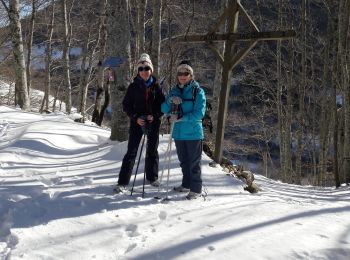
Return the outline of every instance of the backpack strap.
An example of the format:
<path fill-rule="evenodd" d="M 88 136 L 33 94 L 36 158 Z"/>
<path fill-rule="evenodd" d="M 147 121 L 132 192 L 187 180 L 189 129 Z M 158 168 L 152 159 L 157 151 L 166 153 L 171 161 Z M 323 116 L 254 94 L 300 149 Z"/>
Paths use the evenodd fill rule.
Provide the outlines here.
<path fill-rule="evenodd" d="M 184 101 L 191 101 L 193 102 L 193 106 L 194 105 L 196 97 L 197 94 L 199 90 L 199 86 L 192 86 L 192 99 L 181 99 Z"/>

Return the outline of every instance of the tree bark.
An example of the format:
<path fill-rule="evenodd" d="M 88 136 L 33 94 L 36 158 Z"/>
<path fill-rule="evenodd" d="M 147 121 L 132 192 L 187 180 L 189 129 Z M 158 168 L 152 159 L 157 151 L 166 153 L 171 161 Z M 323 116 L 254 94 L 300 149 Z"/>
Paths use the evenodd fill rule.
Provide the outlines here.
<path fill-rule="evenodd" d="M 40 111 L 43 112 L 44 106 L 46 111 L 50 110 L 49 109 L 49 99 L 51 88 L 51 73 L 52 53 L 52 39 L 54 26 L 55 10 L 55 0 L 51 0 L 51 14 L 50 21 L 48 25 L 47 40 L 45 52 L 45 83 L 46 81 L 45 87 L 45 91 L 43 100 L 42 105 Z"/>
<path fill-rule="evenodd" d="M 104 115 L 104 111 L 102 108 L 102 103 L 103 95 L 106 102 L 108 96 L 108 103 L 109 101 L 109 90 L 108 86 L 104 82 L 104 69 L 102 66 L 102 64 L 106 54 L 107 29 L 106 26 L 106 12 L 107 0 L 104 0 L 101 4 L 101 9 L 100 26 L 99 31 L 101 39 L 99 43 L 99 60 L 98 65 L 96 71 L 97 78 L 96 93 L 95 104 L 93 113 L 92 117 L 92 121 L 96 123 L 97 125 L 101 126 L 103 119 Z"/>
<path fill-rule="evenodd" d="M 285 117 L 283 111 L 283 105 L 282 101 L 283 89 L 281 69 L 281 51 L 282 45 L 281 40 L 277 40 L 277 77 L 277 92 L 276 94 L 277 98 L 276 102 L 278 122 L 279 136 L 279 142 L 280 168 L 282 175 L 282 179 L 287 182 L 286 167 L 286 162 L 285 153 L 286 155 L 285 148 L 286 150 L 285 143 L 285 131 L 284 133 Z M 279 7 L 279 11 L 278 13 L 279 17 L 279 21 L 278 30 L 281 30 L 282 24 L 282 5 L 281 0 L 279 0 L 278 3 Z"/>
<path fill-rule="evenodd" d="M 145 52 L 145 12 L 147 4 L 147 0 L 136 0 L 137 8 L 137 21 L 136 25 L 137 35 L 136 57 L 137 59 L 139 58 L 141 53 Z"/>
<path fill-rule="evenodd" d="M 343 12 L 343 18 L 341 23 L 342 29 L 340 32 L 340 38 L 341 36 L 340 45 L 341 49 L 340 54 L 340 59 L 342 73 L 341 78 L 341 84 L 343 91 L 344 100 L 343 109 L 344 119 L 343 126 L 344 126 L 343 130 L 344 136 L 343 146 L 342 171 L 342 180 L 345 182 L 350 182 L 350 81 L 349 77 L 350 71 L 350 59 L 348 39 L 349 28 L 350 8 L 350 0 L 342 0 Z"/>
<path fill-rule="evenodd" d="M 77 98 L 77 112 L 82 114 L 83 118 L 83 122 L 84 120 L 84 115 L 86 104 L 86 91 L 85 87 L 87 84 L 87 76 L 85 71 L 86 67 L 86 65 L 89 53 L 89 44 L 91 40 L 92 28 L 92 24 L 88 24 L 89 30 L 88 34 L 83 43 L 82 51 L 81 56 L 80 77 L 78 97 Z"/>
<path fill-rule="evenodd" d="M 30 110 L 30 101 L 28 93 L 27 82 L 27 78 L 25 68 L 25 61 L 23 43 L 21 24 L 20 20 L 19 11 L 19 0 L 9 0 L 9 15 L 10 25 L 12 33 L 12 43 L 14 58 L 15 80 L 16 84 L 15 88 L 17 101 L 19 106 L 24 110 Z"/>
<path fill-rule="evenodd" d="M 63 53 L 62 57 L 63 61 L 64 79 L 64 84 L 66 112 L 69 114 L 71 113 L 72 103 L 71 92 L 70 71 L 70 60 L 69 56 L 70 48 L 70 31 L 68 25 L 67 1 L 68 0 L 61 0 L 61 9 L 63 16 L 63 31 L 64 29 L 63 36 Z"/>
<path fill-rule="evenodd" d="M 161 24 L 162 4 L 162 0 L 153 0 L 153 4 L 152 31 L 152 38 L 151 57 L 152 61 L 154 69 L 154 70 L 153 74 L 157 77 L 159 77 L 160 70 L 159 67 L 160 51 L 161 31 Z"/>
<path fill-rule="evenodd" d="M 215 69 L 215 76 L 214 80 L 213 87 L 212 108 L 211 118 L 213 126 L 213 131 L 212 135 L 215 139 L 217 127 L 217 123 L 218 117 L 217 119 L 218 112 L 219 96 L 221 87 L 222 77 L 222 67 L 221 63 L 217 60 L 216 62 Z M 227 0 L 221 0 L 220 13 L 223 13 L 227 6 Z M 220 53 L 223 57 L 225 50 L 225 42 L 221 42 L 223 43 L 218 43 L 220 47 Z M 224 33 L 227 25 L 226 24 L 220 28 L 220 33 Z"/>
<path fill-rule="evenodd" d="M 36 9 L 36 0 L 32 0 L 32 11 L 30 20 L 28 40 L 27 43 L 27 62 L 26 67 L 27 83 L 28 95 L 30 95 L 31 85 L 31 70 L 32 54 L 33 36 L 35 23 Z"/>
<path fill-rule="evenodd" d="M 330 79 L 330 69 L 329 71 L 330 55 L 329 51 L 330 49 L 330 44 L 332 35 L 332 31 L 331 26 L 330 17 L 328 17 L 328 22 L 327 29 L 328 33 L 326 41 L 324 48 L 324 58 L 323 75 L 321 93 L 322 98 L 321 99 L 321 119 L 320 126 L 325 126 L 320 128 L 320 142 L 321 146 L 320 151 L 320 172 L 318 175 L 318 185 L 322 185 L 322 182 L 327 169 L 328 159 L 329 142 L 330 130 L 330 123 L 329 123 L 331 119 L 329 111 L 331 111 L 331 104 L 328 93 L 328 83 Z"/>
<path fill-rule="evenodd" d="M 339 66 L 338 62 L 339 58 L 338 59 L 339 39 L 339 22 L 338 17 L 336 11 L 334 11 L 333 24 L 333 32 L 334 39 L 333 46 L 332 69 L 332 93 L 331 91 L 332 104 L 333 128 L 333 171 L 335 186 L 338 187 L 340 186 L 339 172 L 338 149 L 338 128 L 337 105 L 337 93 L 338 89 L 337 85 L 338 77 L 338 70 Z M 334 10 L 337 10 L 335 7 Z"/>
<path fill-rule="evenodd" d="M 306 60 L 306 0 L 302 0 L 301 31 L 301 36 L 302 40 L 301 41 L 302 47 L 301 70 L 302 68 L 301 75 L 301 84 L 299 85 L 299 89 L 298 93 L 299 97 L 298 125 L 297 136 L 297 141 L 296 162 L 296 183 L 301 185 L 302 167 L 302 160 L 303 144 L 304 122 L 305 115 L 304 114 L 304 103 L 306 83 L 306 71 L 307 67 Z"/>
<path fill-rule="evenodd" d="M 109 9 L 107 32 L 108 32 L 107 51 L 107 57 L 117 57 L 123 59 L 123 64 L 115 69 L 115 80 L 111 85 L 112 114 L 111 129 L 111 134 L 110 139 L 112 140 L 125 141 L 128 137 L 128 122 L 126 114 L 122 110 L 122 101 L 124 97 L 130 81 L 130 36 L 128 8 L 129 0 L 120 0 L 116 1 L 111 1 Z"/>

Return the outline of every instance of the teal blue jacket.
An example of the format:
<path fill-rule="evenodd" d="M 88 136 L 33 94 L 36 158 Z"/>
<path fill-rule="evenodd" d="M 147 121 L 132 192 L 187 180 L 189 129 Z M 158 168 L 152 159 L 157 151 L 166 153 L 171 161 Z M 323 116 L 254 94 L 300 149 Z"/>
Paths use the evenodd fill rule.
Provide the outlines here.
<path fill-rule="evenodd" d="M 203 131 L 202 120 L 205 114 L 206 106 L 206 99 L 204 90 L 202 89 L 196 81 L 192 80 L 181 89 L 178 85 L 177 85 L 172 88 L 170 92 L 161 106 L 161 111 L 165 114 L 169 114 L 171 111 L 171 106 L 170 99 L 172 96 L 176 96 L 180 97 L 183 101 L 180 109 L 182 116 L 180 120 L 175 123 L 173 131 L 172 136 L 175 140 L 200 140 L 204 139 L 204 135 Z M 194 101 L 193 98 L 194 88 L 198 88 Z"/>

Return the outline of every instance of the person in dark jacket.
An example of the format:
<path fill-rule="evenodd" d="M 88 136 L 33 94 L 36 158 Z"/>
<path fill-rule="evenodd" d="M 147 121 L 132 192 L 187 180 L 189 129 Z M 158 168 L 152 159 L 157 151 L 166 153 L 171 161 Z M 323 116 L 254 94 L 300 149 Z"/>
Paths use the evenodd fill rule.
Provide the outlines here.
<path fill-rule="evenodd" d="M 202 120 L 205 114 L 206 106 L 206 99 L 204 91 L 194 79 L 193 70 L 189 61 L 182 61 L 177 68 L 177 84 L 171 89 L 169 94 L 166 99 L 162 104 L 162 112 L 166 114 L 171 113 L 174 106 L 178 108 L 178 115 L 172 114 L 170 118 L 173 125 L 172 137 L 174 138 L 178 157 L 183 174 L 182 183 L 173 189 L 180 192 L 188 191 L 186 199 L 194 199 L 201 196 L 202 190 L 201 167 L 202 143 L 204 136 L 203 131 Z"/>
<path fill-rule="evenodd" d="M 159 186 L 158 178 L 159 158 L 158 152 L 160 120 L 162 115 L 161 108 L 161 104 L 165 98 L 156 78 L 152 74 L 153 70 L 153 66 L 149 55 L 144 53 L 141 56 L 137 64 L 137 75 L 129 86 L 123 101 L 123 108 L 130 120 L 130 124 L 128 146 L 127 151 L 123 159 L 122 165 L 119 174 L 118 183 L 114 190 L 118 193 L 124 192 L 129 184 L 139 145 L 142 138 L 143 134 L 147 135 L 145 170 L 146 178 L 152 186 Z"/>

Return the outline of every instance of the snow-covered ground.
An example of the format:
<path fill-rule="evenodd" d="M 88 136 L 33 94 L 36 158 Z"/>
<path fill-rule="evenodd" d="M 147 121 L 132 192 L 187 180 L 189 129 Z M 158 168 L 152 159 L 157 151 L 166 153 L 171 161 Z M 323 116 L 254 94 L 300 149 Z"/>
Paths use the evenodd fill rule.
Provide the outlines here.
<path fill-rule="evenodd" d="M 12 85 L 8 83 L 0 78 L 0 106 L 3 105 L 14 105 L 14 95 L 15 91 L 14 88 L 15 84 L 13 83 Z M 44 95 L 44 92 L 39 90 L 33 89 L 31 89 L 30 94 L 31 111 L 38 112 L 39 112 Z M 61 100 L 57 100 L 56 105 L 55 111 L 65 111 L 65 103 L 60 101 Z M 49 98 L 49 109 L 52 110 L 54 101 L 54 97 L 50 95 Z M 72 108 L 72 112 L 76 112 L 76 108 Z"/>
<path fill-rule="evenodd" d="M 0 259 L 139 259 L 317 259 L 350 260 L 350 187 L 328 188 L 303 187 L 276 182 L 256 175 L 257 184 L 264 190 L 257 194 L 249 194 L 243 190 L 244 183 L 228 175 L 220 168 L 208 167 L 209 158 L 203 155 L 203 177 L 207 198 L 190 201 L 184 199 L 185 194 L 168 193 L 171 199 L 168 203 L 162 203 L 153 198 L 158 190 L 147 185 L 145 199 L 140 193 L 117 195 L 113 194 L 112 188 L 116 181 L 122 158 L 126 150 L 126 142 L 109 142 L 109 132 L 98 127 L 79 124 L 62 114 L 41 115 L 34 113 L 26 113 L 4 106 L 0 107 Z M 174 149 L 170 177 L 170 188 L 181 181 L 181 173 Z M 162 170 L 168 137 L 164 134 L 161 138 L 159 150 Z M 136 180 L 136 192 L 140 191 L 143 177 L 142 170 Z M 161 190 L 161 196 L 165 196 L 165 191 Z M 140 169 L 144 169 L 142 160 Z"/>

